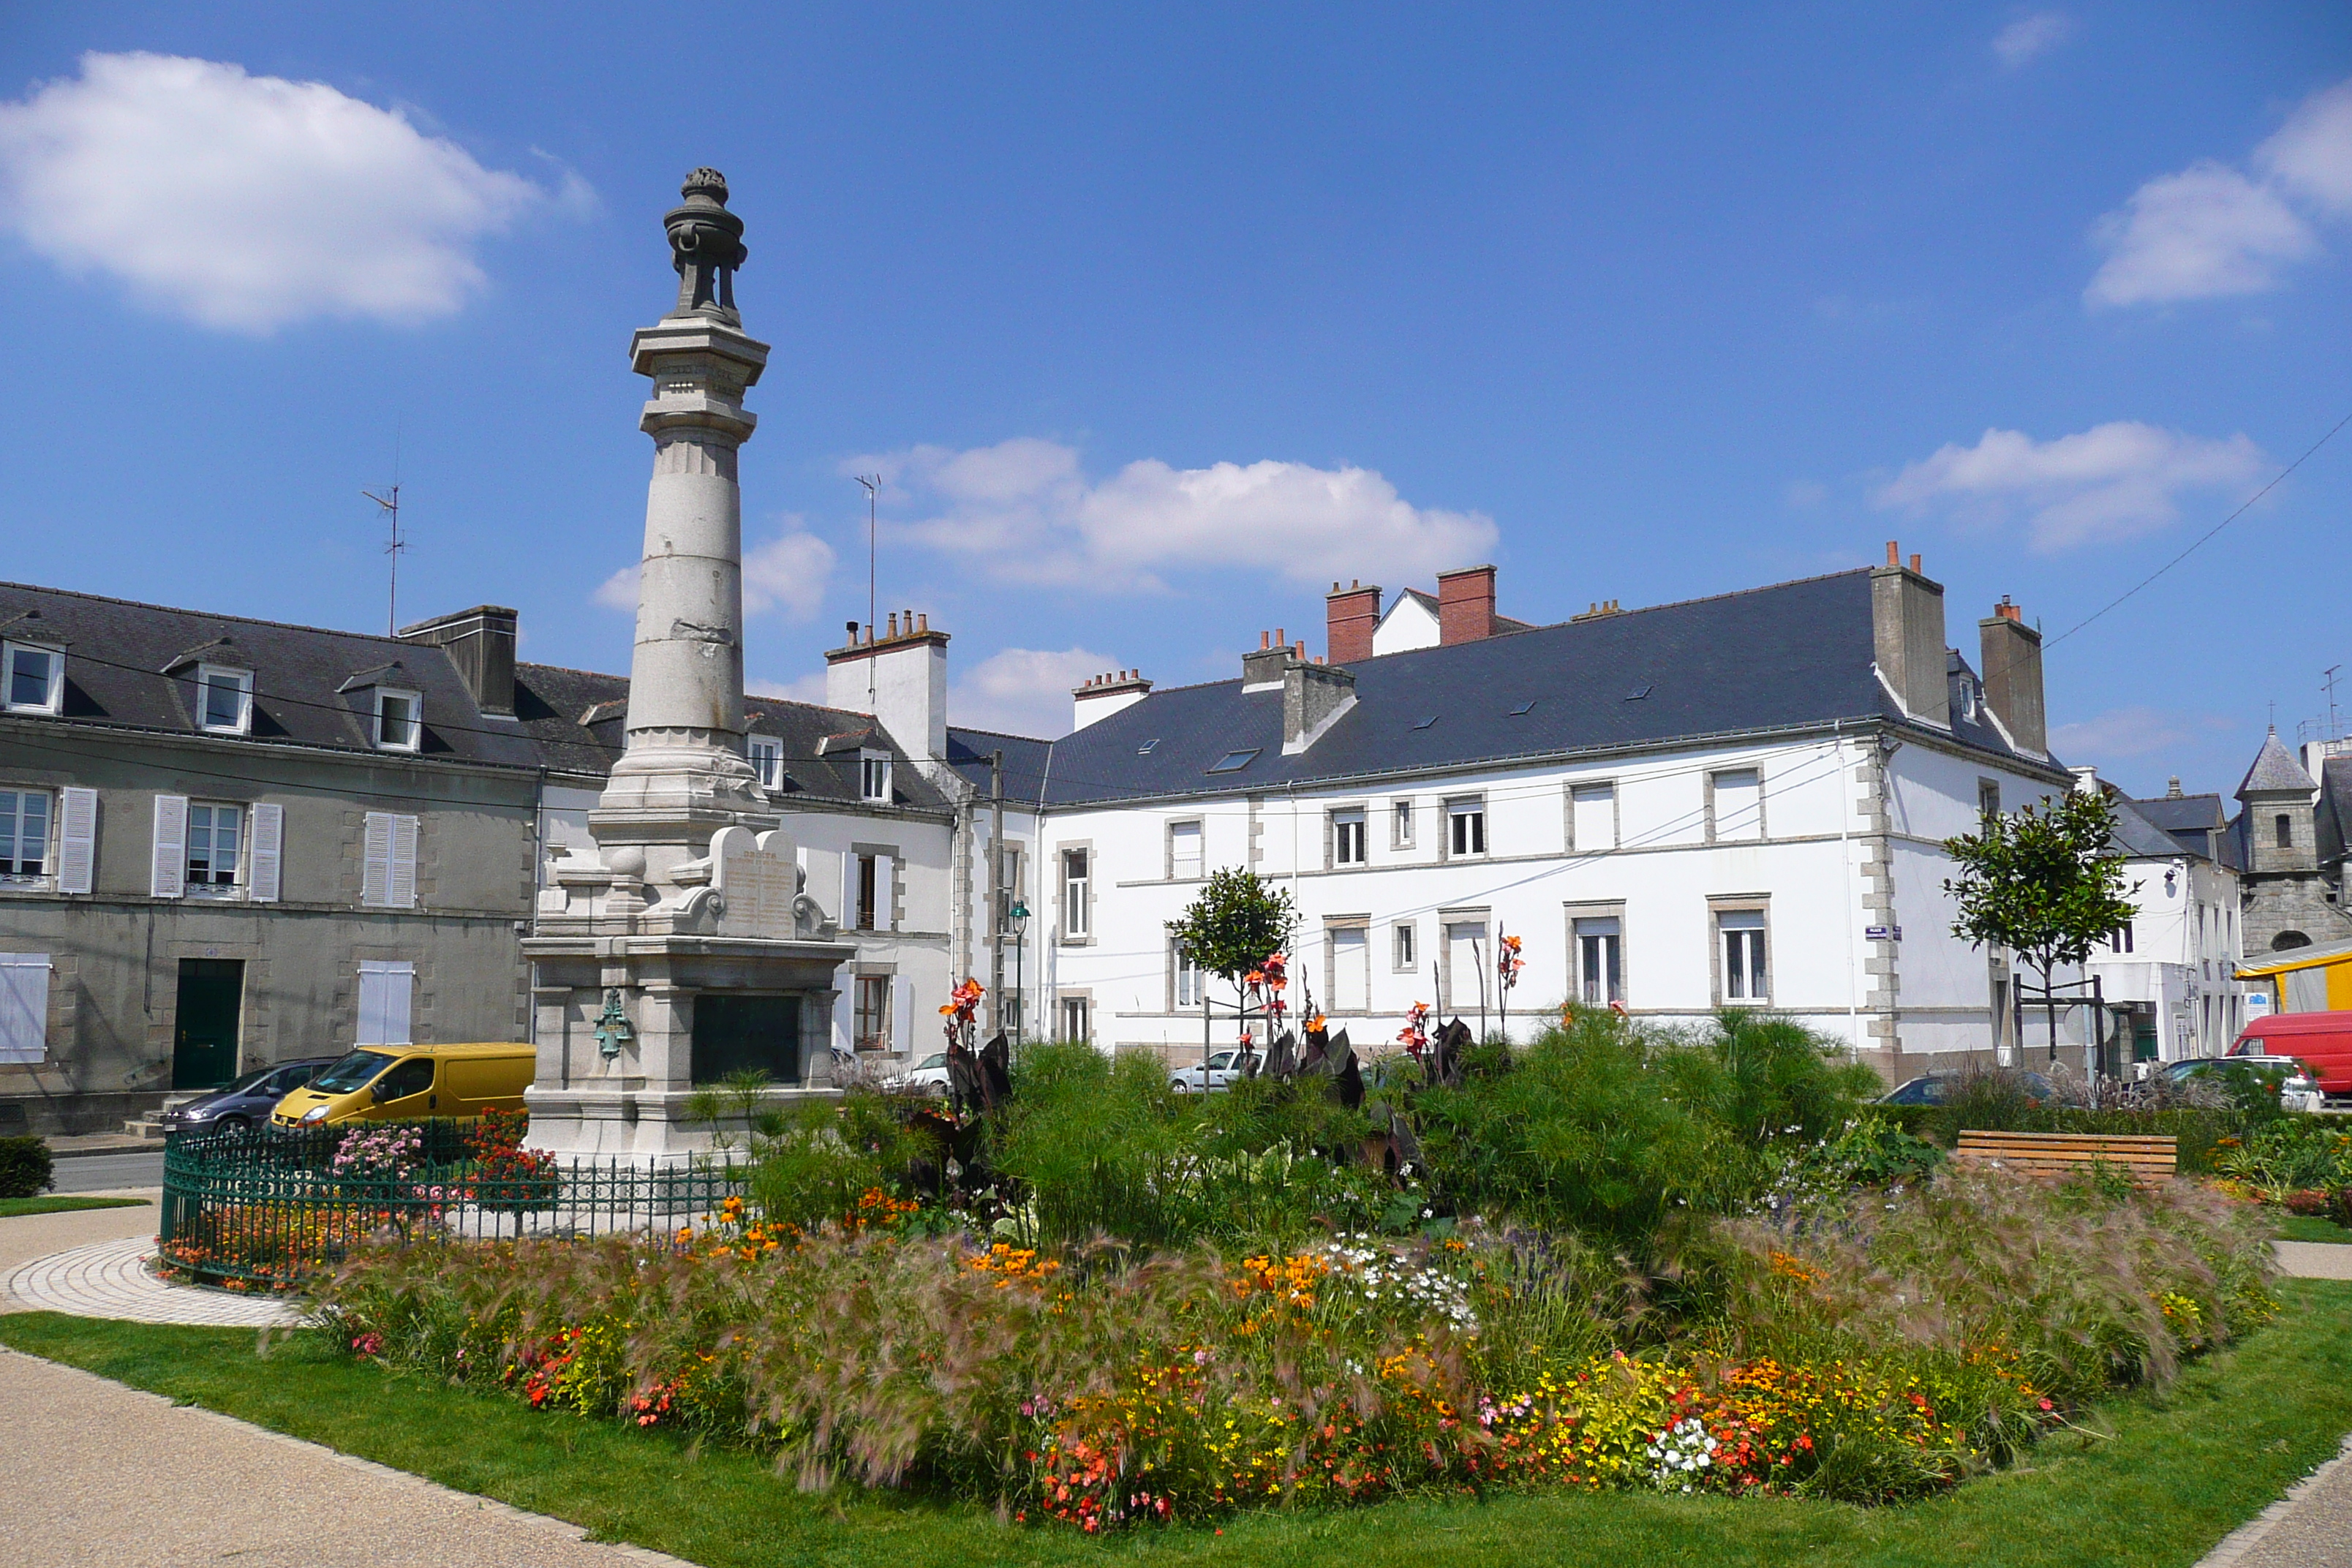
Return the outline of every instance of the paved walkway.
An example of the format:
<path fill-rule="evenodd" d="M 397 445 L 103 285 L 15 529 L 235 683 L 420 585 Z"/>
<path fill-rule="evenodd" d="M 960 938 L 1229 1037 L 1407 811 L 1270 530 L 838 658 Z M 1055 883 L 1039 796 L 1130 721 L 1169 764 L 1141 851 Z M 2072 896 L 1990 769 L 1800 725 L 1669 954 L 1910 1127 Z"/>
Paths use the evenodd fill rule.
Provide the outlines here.
<path fill-rule="evenodd" d="M 237 1327 L 290 1326 L 301 1321 L 301 1310 L 282 1298 L 262 1293 L 245 1294 L 166 1283 L 147 1268 L 155 1252 L 154 1237 L 145 1235 L 98 1242 L 37 1258 L 15 1269 L 5 1279 L 5 1292 L 20 1310 L 57 1311 L 79 1316 L 157 1323 Z"/>
<path fill-rule="evenodd" d="M 17 1568 L 190 1568 L 233 1560 L 243 1568 L 687 1568 L 681 1560 L 634 1547 L 588 1542 L 576 1526 L 446 1489 L 428 1481 L 21 1353 L 0 1350 L 0 1407 L 18 1413 L 20 1430 L 39 1439 L 10 1445 L 6 1481 L 10 1497 L 39 1505 L 0 1508 L 0 1561 Z"/>
<path fill-rule="evenodd" d="M 2352 1280 L 2352 1244 L 2278 1241 L 2273 1243 L 2274 1253 L 2284 1272 L 2294 1277 L 2347 1280 Z"/>
<path fill-rule="evenodd" d="M 2226 1539 L 2201 1561 L 2197 1568 L 2352 1568 L 2352 1438 L 2347 1438 L 2339 1455 L 2288 1491 L 2284 1497 Z"/>

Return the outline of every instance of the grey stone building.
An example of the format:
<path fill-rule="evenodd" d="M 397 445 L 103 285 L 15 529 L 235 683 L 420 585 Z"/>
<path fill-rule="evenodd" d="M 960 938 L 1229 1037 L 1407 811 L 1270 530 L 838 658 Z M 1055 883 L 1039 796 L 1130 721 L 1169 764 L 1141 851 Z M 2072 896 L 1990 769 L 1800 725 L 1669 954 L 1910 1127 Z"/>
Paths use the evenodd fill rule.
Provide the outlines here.
<path fill-rule="evenodd" d="M 515 1040 L 527 1026 L 518 924 L 530 919 L 539 819 L 540 757 L 511 712 L 513 612 L 484 609 L 424 627 L 467 634 L 409 640 L 307 627 L 0 583 L 0 1132 L 99 1131 L 154 1108 L 170 1090 L 205 1088 L 271 1061 L 339 1052 L 362 1040 Z"/>
<path fill-rule="evenodd" d="M 2352 921 L 2341 901 L 2342 829 L 2334 796 L 2324 796 L 2319 784 L 2272 731 L 2235 795 L 2242 808 L 2235 826 L 2243 899 L 2244 947 L 2248 957 L 2352 940 Z"/>

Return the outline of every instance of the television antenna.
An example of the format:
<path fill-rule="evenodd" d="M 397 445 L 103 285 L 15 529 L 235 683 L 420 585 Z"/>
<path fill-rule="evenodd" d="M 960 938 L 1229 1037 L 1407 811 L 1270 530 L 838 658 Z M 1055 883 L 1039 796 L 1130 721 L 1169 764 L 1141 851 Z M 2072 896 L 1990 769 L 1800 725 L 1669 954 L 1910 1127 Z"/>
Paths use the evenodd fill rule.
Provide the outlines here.
<path fill-rule="evenodd" d="M 883 476 L 877 474 L 853 476 L 867 493 L 869 505 L 869 607 L 866 624 L 866 638 L 871 643 L 877 622 L 877 506 Z M 869 678 L 869 711 L 876 701 L 876 676 L 873 658 L 869 655 L 866 661 Z"/>
<path fill-rule="evenodd" d="M 389 539 L 383 549 L 388 558 L 390 577 L 387 618 L 387 637 L 395 636 L 397 627 L 397 563 L 399 555 L 409 547 L 400 534 L 400 485 L 395 481 L 380 492 L 362 489 L 360 493 L 378 505 L 388 521 Z"/>

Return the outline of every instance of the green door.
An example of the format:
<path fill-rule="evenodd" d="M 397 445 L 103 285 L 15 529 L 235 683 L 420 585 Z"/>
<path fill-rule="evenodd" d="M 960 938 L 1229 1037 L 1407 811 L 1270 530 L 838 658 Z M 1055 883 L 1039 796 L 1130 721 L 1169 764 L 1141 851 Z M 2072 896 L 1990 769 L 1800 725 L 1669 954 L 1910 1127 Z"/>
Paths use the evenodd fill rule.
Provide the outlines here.
<path fill-rule="evenodd" d="M 172 1084 L 173 1089 L 207 1089 L 224 1086 L 236 1077 L 243 980 L 242 960 L 184 959 L 180 961 Z"/>

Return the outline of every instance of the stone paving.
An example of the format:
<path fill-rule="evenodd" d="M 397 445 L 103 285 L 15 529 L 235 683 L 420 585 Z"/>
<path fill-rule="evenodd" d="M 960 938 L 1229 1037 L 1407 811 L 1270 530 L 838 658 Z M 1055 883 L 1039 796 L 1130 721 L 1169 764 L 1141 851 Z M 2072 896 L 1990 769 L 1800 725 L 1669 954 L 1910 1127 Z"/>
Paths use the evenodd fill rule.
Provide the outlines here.
<path fill-rule="evenodd" d="M 259 1328 L 291 1325 L 300 1321 L 300 1310 L 292 1303 L 267 1295 L 247 1295 L 167 1283 L 147 1268 L 156 1250 L 152 1237 L 131 1237 L 89 1244 L 33 1260 L 18 1268 L 6 1279 L 5 1290 L 22 1309 L 51 1310 L 80 1316 L 171 1324 Z"/>

